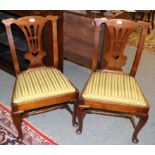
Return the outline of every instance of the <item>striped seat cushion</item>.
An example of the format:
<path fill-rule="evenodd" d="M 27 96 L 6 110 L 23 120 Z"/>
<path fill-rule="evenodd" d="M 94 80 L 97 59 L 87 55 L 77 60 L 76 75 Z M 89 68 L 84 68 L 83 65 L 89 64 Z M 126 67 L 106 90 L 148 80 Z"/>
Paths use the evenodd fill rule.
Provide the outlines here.
<path fill-rule="evenodd" d="M 147 103 L 144 97 L 143 96 L 141 91 L 135 79 L 127 74 L 110 72 L 104 71 L 98 71 L 94 73 L 93 73 L 90 78 L 88 82 L 84 91 L 83 92 L 82 97 L 89 100 L 96 100 L 101 102 L 112 103 L 126 104 L 140 106 L 147 106 Z"/>
<path fill-rule="evenodd" d="M 58 70 L 54 68 L 40 67 L 39 68 L 31 69 L 28 70 L 23 72 L 19 75 L 18 74 L 17 78 L 14 91 L 13 99 L 13 103 L 17 104 L 21 104 L 24 102 L 30 101 L 33 100 L 38 99 L 55 96 L 75 92 L 75 88 L 74 88 L 63 74 Z"/>

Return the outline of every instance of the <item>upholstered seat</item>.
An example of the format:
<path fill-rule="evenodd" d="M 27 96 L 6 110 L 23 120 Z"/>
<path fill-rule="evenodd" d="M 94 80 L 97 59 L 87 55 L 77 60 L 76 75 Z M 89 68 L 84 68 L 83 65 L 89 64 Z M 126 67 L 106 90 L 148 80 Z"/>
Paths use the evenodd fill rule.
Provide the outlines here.
<path fill-rule="evenodd" d="M 82 95 L 83 98 L 85 99 L 99 101 L 109 103 L 125 104 L 137 106 L 141 106 L 143 107 L 147 106 L 147 103 L 135 79 L 131 76 L 130 75 L 119 72 L 97 71 L 92 74 L 88 83 Z"/>
<path fill-rule="evenodd" d="M 21 104 L 28 101 L 35 100 L 43 98 L 55 96 L 75 92 L 75 88 L 71 85 L 67 78 L 57 69 L 56 68 L 44 67 L 39 67 L 36 69 L 28 69 L 28 70 L 23 72 L 17 76 L 16 84 L 15 86 L 13 99 L 13 103 L 16 104 Z"/>

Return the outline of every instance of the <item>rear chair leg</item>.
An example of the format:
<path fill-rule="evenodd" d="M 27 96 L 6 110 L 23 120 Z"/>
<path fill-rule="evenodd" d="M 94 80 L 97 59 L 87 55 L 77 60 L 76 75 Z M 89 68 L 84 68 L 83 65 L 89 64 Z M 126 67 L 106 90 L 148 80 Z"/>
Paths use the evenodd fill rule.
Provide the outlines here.
<path fill-rule="evenodd" d="M 72 122 L 73 127 L 77 127 L 78 126 L 78 122 L 76 121 L 77 111 L 78 100 L 79 99 L 75 100 L 73 109 Z"/>
<path fill-rule="evenodd" d="M 134 116 L 131 116 L 129 117 L 132 124 L 135 130 L 136 126 L 136 125 L 135 121 Z"/>
<path fill-rule="evenodd" d="M 133 134 L 132 139 L 133 143 L 138 143 L 139 141 L 137 137 L 138 134 L 141 129 L 146 123 L 148 119 L 148 114 L 144 115 L 141 115 L 139 119 L 139 121 L 137 125 Z"/>
<path fill-rule="evenodd" d="M 17 140 L 19 143 L 22 142 L 23 137 L 21 125 L 22 121 L 22 116 L 19 114 L 12 114 L 12 119 L 15 126 L 18 132 L 18 135 Z"/>

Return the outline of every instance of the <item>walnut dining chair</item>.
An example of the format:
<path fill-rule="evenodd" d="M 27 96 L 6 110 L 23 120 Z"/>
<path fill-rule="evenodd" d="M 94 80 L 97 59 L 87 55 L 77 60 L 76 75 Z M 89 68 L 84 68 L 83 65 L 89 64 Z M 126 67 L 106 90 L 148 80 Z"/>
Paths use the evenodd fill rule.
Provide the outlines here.
<path fill-rule="evenodd" d="M 13 122 L 18 132 L 17 141 L 21 142 L 23 138 L 22 129 L 21 127 L 22 119 L 35 114 L 46 112 L 50 110 L 61 109 L 66 108 L 72 115 L 72 125 L 76 127 L 76 110 L 78 97 L 79 97 L 77 88 L 64 76 L 58 68 L 58 51 L 57 26 L 58 16 L 49 16 L 45 17 L 37 16 L 28 16 L 17 19 L 12 18 L 1 21 L 4 23 L 6 30 L 11 53 L 16 75 L 16 79 L 13 92 L 12 99 L 12 114 L 11 112 Z M 12 25 L 15 24 L 23 33 L 26 39 L 29 50 L 24 55 L 25 59 L 29 61 L 29 65 L 27 69 L 22 71 L 18 62 L 18 58 L 16 52 L 17 52 L 14 41 L 12 30 Z M 43 48 L 43 31 L 47 22 L 51 22 L 51 26 L 52 34 L 47 34 L 52 36 L 51 44 L 53 44 L 53 66 L 45 66 L 42 59 L 47 55 Z M 74 103 L 73 111 L 72 111 L 68 103 Z M 50 128 L 50 125 L 46 126 Z"/>
<path fill-rule="evenodd" d="M 95 30 L 94 49 L 92 59 L 92 73 L 89 78 L 80 96 L 78 108 L 78 117 L 79 125 L 76 131 L 77 134 L 81 134 L 83 126 L 83 120 L 86 114 L 91 113 L 107 115 L 117 116 L 129 118 L 133 124 L 134 130 L 132 138 L 133 143 L 138 143 L 138 139 L 137 136 L 142 127 L 144 126 L 148 119 L 149 105 L 140 88 L 137 81 L 136 82 L 135 76 L 140 60 L 145 39 L 149 25 L 149 24 L 143 21 L 134 22 L 129 20 L 121 19 L 114 19 L 108 20 L 105 18 L 97 18 L 94 20 L 95 24 Z M 130 34 L 131 34 L 135 31 L 137 27 L 141 27 L 141 34 L 133 63 L 130 73 L 124 72 L 122 68 L 126 63 L 127 57 L 124 52 L 125 45 Z M 110 48 L 106 51 L 102 53 L 102 62 L 106 60 L 106 62 L 103 68 L 97 70 L 97 64 L 99 47 L 102 45 L 100 44 L 101 32 L 100 34 L 102 24 L 104 24 L 106 29 L 109 34 L 109 42 Z M 135 122 L 135 116 L 139 118 L 137 125 Z"/>

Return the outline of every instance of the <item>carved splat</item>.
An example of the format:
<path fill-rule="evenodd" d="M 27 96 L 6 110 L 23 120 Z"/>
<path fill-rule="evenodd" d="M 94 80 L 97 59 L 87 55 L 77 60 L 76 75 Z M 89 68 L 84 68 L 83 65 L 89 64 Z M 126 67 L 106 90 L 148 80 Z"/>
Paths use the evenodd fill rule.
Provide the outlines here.
<path fill-rule="evenodd" d="M 16 53 L 16 51 L 13 38 L 11 26 L 12 24 L 16 24 L 23 32 L 25 36 L 29 50 L 25 55 L 25 59 L 29 60 L 30 64 L 29 63 L 29 67 L 36 67 L 44 65 L 42 61 L 43 57 L 47 54 L 43 51 L 42 46 L 42 32 L 45 25 L 49 20 L 52 24 L 52 28 L 51 26 L 52 32 L 52 33 L 48 35 L 52 35 L 53 39 L 51 42 L 53 45 L 53 56 L 54 54 L 53 61 L 53 66 L 56 67 L 57 67 L 58 63 L 58 57 L 57 30 L 57 21 L 58 17 L 56 16 L 49 16 L 45 17 L 37 16 L 26 16 L 28 17 L 24 17 L 17 19 L 18 20 L 12 18 L 1 21 L 5 24 L 3 25 L 5 25 L 9 43 L 10 47 L 11 54 L 13 59 L 14 66 L 17 76 L 20 72 L 20 69 Z"/>
<path fill-rule="evenodd" d="M 126 21 L 127 20 L 115 19 L 113 20 L 105 21 L 107 29 L 109 33 L 109 39 L 110 47 L 109 52 L 108 50 L 104 56 L 104 58 L 107 62 L 107 64 L 106 68 L 113 69 L 123 70 L 120 68 L 124 65 L 125 65 L 127 57 L 125 56 L 123 52 L 124 52 L 125 45 L 130 34 L 134 32 L 136 28 L 136 26 L 134 22 L 130 21 L 128 21 L 128 25 Z"/>
<path fill-rule="evenodd" d="M 23 25 L 19 25 L 19 26 L 22 30 L 26 38 L 29 49 L 29 50 L 25 55 L 25 59 L 29 60 L 30 62 L 29 68 L 30 67 L 40 66 L 42 65 L 42 61 L 43 57 L 47 54 L 42 50 L 42 33 L 45 22 L 39 22 L 35 21 L 38 19 L 32 18 L 27 19 L 29 20 L 28 22 Z"/>

